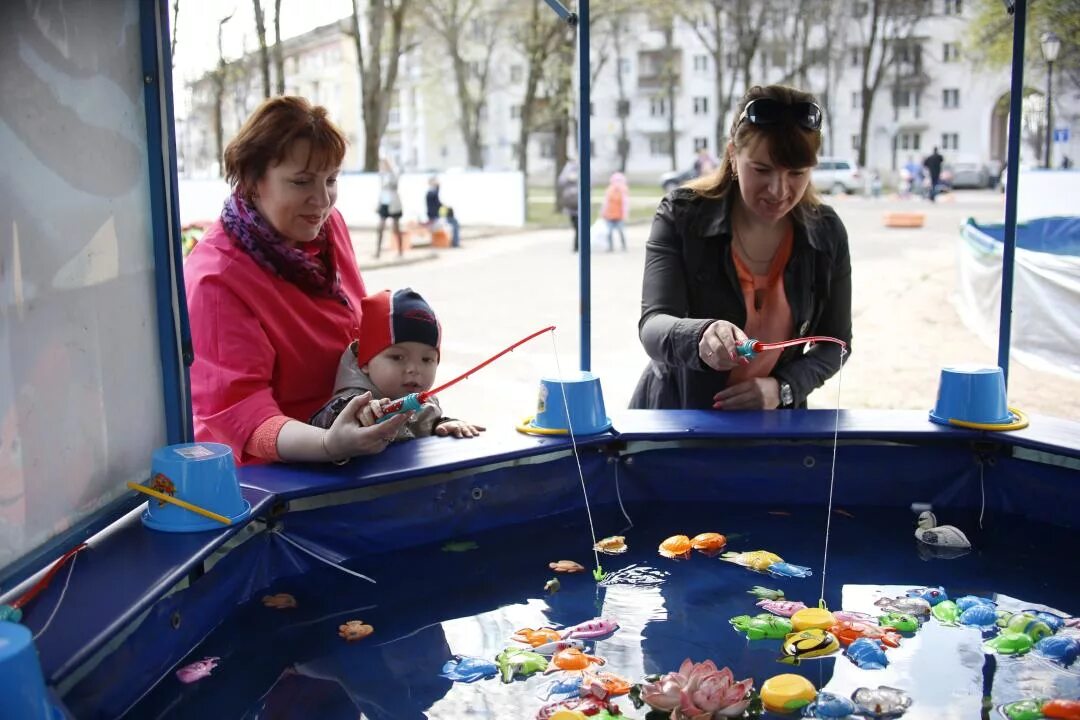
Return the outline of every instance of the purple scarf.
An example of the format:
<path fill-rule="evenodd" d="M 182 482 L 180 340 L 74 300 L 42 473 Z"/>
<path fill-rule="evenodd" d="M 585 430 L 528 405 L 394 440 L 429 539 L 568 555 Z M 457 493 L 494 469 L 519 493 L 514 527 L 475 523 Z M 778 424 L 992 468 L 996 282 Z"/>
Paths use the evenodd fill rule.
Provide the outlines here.
<path fill-rule="evenodd" d="M 295 285 L 311 296 L 332 298 L 348 306 L 348 301 L 341 288 L 335 265 L 333 247 L 329 241 L 325 222 L 311 245 L 317 252 L 312 253 L 303 248 L 290 246 L 274 228 L 262 217 L 254 206 L 236 192 L 226 201 L 221 217 L 223 225 L 235 243 L 244 250 L 261 266 L 271 273 Z"/>

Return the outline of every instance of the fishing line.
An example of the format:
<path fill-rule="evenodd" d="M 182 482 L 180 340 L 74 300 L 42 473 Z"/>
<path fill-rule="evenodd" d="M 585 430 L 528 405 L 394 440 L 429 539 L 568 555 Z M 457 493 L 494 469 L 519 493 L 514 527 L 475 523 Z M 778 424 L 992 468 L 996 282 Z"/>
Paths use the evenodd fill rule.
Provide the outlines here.
<path fill-rule="evenodd" d="M 375 580 L 362 574 L 348 569 L 339 564 L 334 562 L 319 555 L 311 550 L 304 547 L 294 540 L 285 535 L 279 526 L 271 531 L 290 544 L 299 550 L 315 559 L 350 575 L 367 581 L 373 584 L 377 584 Z"/>
<path fill-rule="evenodd" d="M 830 473 L 829 496 L 827 508 L 826 531 L 823 557 L 821 593 L 819 599 L 819 607 L 825 607 L 824 599 L 826 580 L 828 550 L 831 530 L 831 520 L 834 490 L 837 451 L 840 404 L 842 384 L 842 373 L 845 356 L 847 352 L 846 347 L 841 346 L 840 367 L 838 371 L 837 398 L 834 425 L 834 437 Z"/>
<path fill-rule="evenodd" d="M 43 634 L 44 634 L 52 622 L 64 600 L 72 576 L 74 566 L 77 559 L 77 553 L 71 556 L 68 573 L 56 603 L 50 615 L 39 631 L 31 639 L 36 640 Z"/>

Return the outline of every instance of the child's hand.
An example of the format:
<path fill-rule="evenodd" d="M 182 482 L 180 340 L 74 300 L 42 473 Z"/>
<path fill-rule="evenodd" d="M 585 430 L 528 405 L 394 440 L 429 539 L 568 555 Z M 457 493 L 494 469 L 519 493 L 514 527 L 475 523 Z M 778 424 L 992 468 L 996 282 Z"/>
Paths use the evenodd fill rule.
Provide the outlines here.
<path fill-rule="evenodd" d="M 479 436 L 480 433 L 486 430 L 485 427 L 477 425 L 461 420 L 451 420 L 435 426 L 434 434 L 441 437 L 450 436 L 461 438 L 470 438 Z"/>
<path fill-rule="evenodd" d="M 387 398 L 376 400 L 372 400 L 363 407 L 357 414 L 357 419 L 360 424 L 365 427 L 373 426 L 377 424 L 379 419 L 383 417 L 385 406 L 389 404 L 392 400 Z"/>

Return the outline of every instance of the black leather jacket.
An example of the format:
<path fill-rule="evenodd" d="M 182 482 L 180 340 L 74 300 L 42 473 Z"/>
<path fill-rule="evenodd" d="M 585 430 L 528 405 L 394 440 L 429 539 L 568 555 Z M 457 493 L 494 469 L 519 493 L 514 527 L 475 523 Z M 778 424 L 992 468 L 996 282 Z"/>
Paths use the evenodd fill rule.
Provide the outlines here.
<path fill-rule="evenodd" d="M 700 337 L 713 320 L 722 319 L 744 328 L 746 320 L 745 302 L 731 253 L 730 197 L 709 200 L 688 189 L 676 189 L 663 199 L 654 219 L 646 250 L 639 338 L 652 361 L 640 379 L 630 403 L 630 408 L 712 408 L 714 395 L 726 386 L 728 373 L 714 371 L 702 362 L 697 351 Z M 851 264 L 846 229 L 832 208 L 821 204 L 817 209 L 795 214 L 792 255 L 784 271 L 784 284 L 797 336 L 826 335 L 845 340 L 851 350 Z M 795 407 L 806 407 L 806 397 L 839 370 L 841 348 L 833 343 L 820 343 L 805 351 L 803 346 L 784 349 L 771 375 L 791 385 Z"/>

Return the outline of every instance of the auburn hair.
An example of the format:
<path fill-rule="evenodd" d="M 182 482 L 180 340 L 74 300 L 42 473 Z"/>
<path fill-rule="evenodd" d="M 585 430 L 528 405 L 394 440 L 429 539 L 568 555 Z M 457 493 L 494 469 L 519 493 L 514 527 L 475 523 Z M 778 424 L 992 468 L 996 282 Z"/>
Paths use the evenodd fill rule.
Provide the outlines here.
<path fill-rule="evenodd" d="M 257 183 L 271 165 L 276 165 L 284 160 L 295 142 L 306 139 L 310 144 L 310 152 L 306 167 L 319 169 L 340 167 L 345 154 L 347 142 L 341 130 L 328 119 L 326 107 L 312 105 L 306 98 L 295 96 L 280 96 L 265 100 L 251 115 L 225 149 L 223 157 L 226 181 L 246 197 L 250 198 Z"/>
<path fill-rule="evenodd" d="M 816 98 L 811 94 L 784 85 L 752 86 L 739 102 L 729 134 L 730 142 L 736 152 L 755 147 L 762 141 L 766 141 L 770 158 L 777 166 L 790 169 L 806 168 L 816 165 L 822 139 L 821 130 L 809 130 L 800 126 L 791 118 L 769 125 L 756 125 L 748 121 L 741 121 L 743 111 L 751 101 L 762 98 L 769 98 L 788 105 L 801 102 L 817 103 Z M 690 181 L 685 186 L 703 197 L 716 199 L 726 196 L 738 182 L 730 153 L 723 147 L 719 168 L 711 174 Z M 810 183 L 795 211 L 811 210 L 820 204 L 820 199 Z"/>

